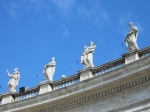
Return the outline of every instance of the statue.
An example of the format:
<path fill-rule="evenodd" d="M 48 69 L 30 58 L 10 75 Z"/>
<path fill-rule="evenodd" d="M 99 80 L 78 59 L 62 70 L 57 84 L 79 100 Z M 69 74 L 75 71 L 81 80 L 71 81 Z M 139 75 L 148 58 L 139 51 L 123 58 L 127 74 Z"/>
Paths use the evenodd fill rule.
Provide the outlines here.
<path fill-rule="evenodd" d="M 133 23 L 131 22 L 129 23 L 130 29 L 126 37 L 125 41 L 129 51 L 136 50 L 138 50 L 139 49 L 136 41 L 137 41 L 138 31 L 137 27 L 133 26 Z"/>
<path fill-rule="evenodd" d="M 87 68 L 88 64 L 87 66 L 87 60 L 86 62 L 87 58 L 88 50 L 87 46 L 84 46 L 84 48 L 83 52 L 81 56 L 81 60 L 80 63 L 84 64 L 84 68 Z"/>
<path fill-rule="evenodd" d="M 93 57 L 94 51 L 96 47 L 96 45 L 94 45 L 94 42 L 90 42 L 90 46 L 88 47 L 84 46 L 84 48 L 83 52 L 81 56 L 81 60 L 80 63 L 84 64 L 84 68 L 93 67 L 94 67 L 93 61 Z"/>
<path fill-rule="evenodd" d="M 20 74 L 18 70 L 18 68 L 15 68 L 13 73 L 11 75 L 7 69 L 8 76 L 10 77 L 9 83 L 8 81 L 8 86 L 9 92 L 16 92 L 16 88 L 18 85 L 19 80 L 20 78 Z"/>
<path fill-rule="evenodd" d="M 52 57 L 52 61 L 46 65 L 44 67 L 43 73 L 45 76 L 45 80 L 48 80 L 53 81 L 53 75 L 55 71 L 56 61 L 55 63 L 55 59 L 56 58 Z"/>

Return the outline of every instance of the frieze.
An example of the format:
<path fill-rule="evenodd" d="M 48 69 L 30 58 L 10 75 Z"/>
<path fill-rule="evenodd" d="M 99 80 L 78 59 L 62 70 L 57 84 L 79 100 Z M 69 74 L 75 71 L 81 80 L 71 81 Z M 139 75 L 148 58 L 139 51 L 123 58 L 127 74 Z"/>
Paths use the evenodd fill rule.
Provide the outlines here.
<path fill-rule="evenodd" d="M 101 91 L 88 95 L 81 97 L 68 101 L 66 101 L 66 102 L 55 105 L 45 108 L 37 110 L 31 111 L 34 112 L 52 112 L 58 110 L 64 109 L 65 108 L 69 108 L 67 107 L 71 108 L 73 106 L 86 103 L 94 100 L 98 100 L 98 99 L 106 97 L 106 96 L 114 94 L 130 88 L 143 84 L 147 82 L 150 82 L 150 73 L 149 75 L 138 78 L 134 80 L 129 81 L 125 83 L 111 88 Z"/>

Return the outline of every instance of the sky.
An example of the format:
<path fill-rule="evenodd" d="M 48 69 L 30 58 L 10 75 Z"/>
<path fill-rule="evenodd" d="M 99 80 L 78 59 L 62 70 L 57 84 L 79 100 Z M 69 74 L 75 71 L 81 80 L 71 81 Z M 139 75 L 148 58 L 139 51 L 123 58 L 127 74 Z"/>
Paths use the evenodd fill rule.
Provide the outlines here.
<path fill-rule="evenodd" d="M 54 76 L 54 81 L 62 78 L 60 77 L 64 74 L 68 76 L 75 74 L 79 71 L 83 69 L 83 64 L 80 64 L 80 58 L 83 51 L 84 45 L 89 46 L 90 41 L 93 41 L 96 46 L 97 46 L 94 53 L 94 65 L 98 66 L 116 59 L 122 57 L 120 56 L 128 51 L 124 41 L 127 34 L 129 30 L 129 22 L 133 22 L 138 29 L 138 37 L 137 42 L 140 49 L 141 49 L 150 45 L 150 0 L 0 0 L 0 95 L 8 92 L 7 84 L 9 80 L 6 70 L 8 69 L 11 74 L 17 66 L 19 70 L 20 74 L 20 79 L 17 91 L 23 86 L 31 88 L 38 85 L 40 82 L 44 81 L 44 75 L 42 74 L 44 66 L 50 62 L 52 57 L 55 57 L 56 63 L 56 70 Z"/>

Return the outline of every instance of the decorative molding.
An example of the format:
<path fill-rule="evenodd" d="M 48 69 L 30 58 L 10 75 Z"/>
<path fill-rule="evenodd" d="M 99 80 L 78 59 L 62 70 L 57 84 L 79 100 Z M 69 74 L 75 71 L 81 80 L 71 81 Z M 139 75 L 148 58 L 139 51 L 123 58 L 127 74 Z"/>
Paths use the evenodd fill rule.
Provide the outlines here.
<path fill-rule="evenodd" d="M 147 82 L 150 82 L 150 74 L 146 76 L 145 76 L 132 80 L 131 80 L 127 82 L 111 88 L 101 91 L 91 94 L 83 96 L 84 97 L 79 97 L 75 99 L 69 101 L 63 102 L 65 103 L 60 103 L 49 107 L 37 110 L 31 111 L 34 112 L 52 112 L 58 110 L 59 110 L 70 107 L 75 106 L 81 104 L 82 104 L 95 100 L 106 97 L 107 96 L 117 93 L 130 88 L 143 84 Z"/>

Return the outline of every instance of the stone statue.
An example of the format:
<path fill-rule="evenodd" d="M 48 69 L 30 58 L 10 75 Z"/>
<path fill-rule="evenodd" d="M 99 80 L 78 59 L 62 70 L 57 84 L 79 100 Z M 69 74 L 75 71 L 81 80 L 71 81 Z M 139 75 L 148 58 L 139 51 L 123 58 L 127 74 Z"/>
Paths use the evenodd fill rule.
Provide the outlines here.
<path fill-rule="evenodd" d="M 82 52 L 80 63 L 84 64 L 84 68 L 87 68 L 88 64 L 87 66 L 87 59 L 88 49 L 86 45 L 84 47 L 83 54 Z"/>
<path fill-rule="evenodd" d="M 16 92 L 16 88 L 18 85 L 19 80 L 20 78 L 20 74 L 18 70 L 18 68 L 15 68 L 13 73 L 11 75 L 7 69 L 8 76 L 10 77 L 9 83 L 8 81 L 8 86 L 9 92 Z"/>
<path fill-rule="evenodd" d="M 83 52 L 81 56 L 81 60 L 80 63 L 84 64 L 84 68 L 93 67 L 94 67 L 93 60 L 93 56 L 96 46 L 95 44 L 94 46 L 94 42 L 90 42 L 90 46 L 88 47 L 84 46 L 84 48 Z"/>
<path fill-rule="evenodd" d="M 133 26 L 133 23 L 131 22 L 129 23 L 130 29 L 126 37 L 125 41 L 129 51 L 136 50 L 138 50 L 139 49 L 137 43 L 138 30 L 137 27 Z"/>
<path fill-rule="evenodd" d="M 55 71 L 56 61 L 55 63 L 55 59 L 56 58 L 52 57 L 52 61 L 46 65 L 44 67 L 43 73 L 45 76 L 45 80 L 48 80 L 53 81 L 53 75 Z"/>

